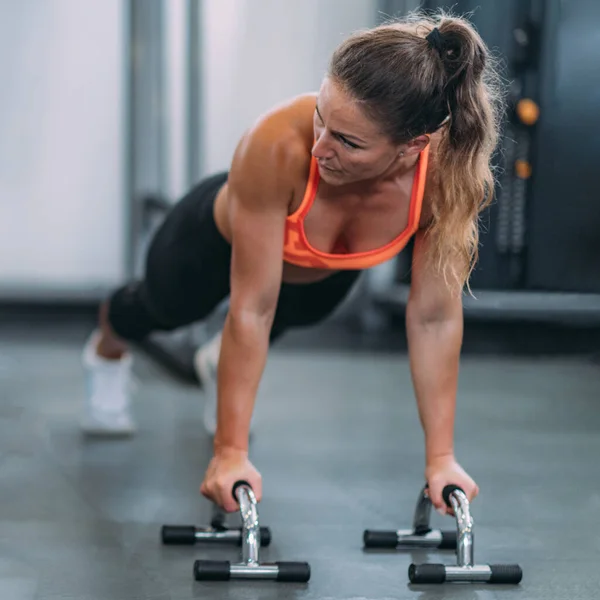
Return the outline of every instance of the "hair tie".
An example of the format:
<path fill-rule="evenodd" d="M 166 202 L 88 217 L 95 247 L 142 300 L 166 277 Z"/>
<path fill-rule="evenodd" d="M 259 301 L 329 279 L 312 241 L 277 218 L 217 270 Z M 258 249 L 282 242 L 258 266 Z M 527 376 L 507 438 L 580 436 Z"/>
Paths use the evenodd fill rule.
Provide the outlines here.
<path fill-rule="evenodd" d="M 445 45 L 444 38 L 436 26 L 425 38 L 428 42 L 432 48 L 433 48 L 442 56 L 445 49 Z"/>

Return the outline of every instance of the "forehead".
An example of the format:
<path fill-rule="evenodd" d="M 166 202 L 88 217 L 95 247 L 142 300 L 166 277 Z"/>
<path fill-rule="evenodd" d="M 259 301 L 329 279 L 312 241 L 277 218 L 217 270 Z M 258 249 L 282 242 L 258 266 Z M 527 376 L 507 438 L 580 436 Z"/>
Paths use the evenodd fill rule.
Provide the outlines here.
<path fill-rule="evenodd" d="M 379 134 L 379 128 L 362 110 L 359 102 L 355 101 L 344 89 L 328 78 L 324 78 L 317 97 L 317 106 L 321 115 L 329 128 L 363 137 L 368 136 L 372 137 Z"/>

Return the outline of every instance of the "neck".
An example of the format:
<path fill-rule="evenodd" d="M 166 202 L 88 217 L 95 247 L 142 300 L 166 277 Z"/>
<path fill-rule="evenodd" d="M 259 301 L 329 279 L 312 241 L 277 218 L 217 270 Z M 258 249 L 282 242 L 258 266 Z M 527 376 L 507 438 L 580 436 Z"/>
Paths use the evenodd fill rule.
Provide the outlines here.
<path fill-rule="evenodd" d="M 418 154 L 405 157 L 399 157 L 391 163 L 384 173 L 378 178 L 382 181 L 393 181 L 398 179 L 413 171 L 417 164 L 421 153 Z"/>

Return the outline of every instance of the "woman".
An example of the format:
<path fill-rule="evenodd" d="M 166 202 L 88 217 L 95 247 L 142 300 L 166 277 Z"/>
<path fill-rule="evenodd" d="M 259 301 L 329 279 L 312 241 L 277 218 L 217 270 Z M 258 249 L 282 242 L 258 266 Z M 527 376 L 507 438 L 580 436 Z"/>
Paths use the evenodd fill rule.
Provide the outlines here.
<path fill-rule="evenodd" d="M 228 511 L 237 510 L 230 491 L 235 480 L 248 480 L 261 500 L 262 479 L 248 458 L 248 438 L 255 397 L 264 368 L 269 344 L 287 328 L 316 323 L 331 313 L 347 295 L 361 271 L 396 256 L 414 236 L 412 283 L 406 316 L 410 363 L 419 413 L 425 436 L 426 476 L 434 506 L 445 513 L 441 492 L 448 482 L 461 486 L 472 501 L 479 487 L 454 459 L 453 427 L 463 325 L 461 296 L 477 257 L 477 221 L 494 185 L 489 161 L 496 145 L 501 104 L 495 85 L 496 79 L 485 44 L 467 21 L 442 15 L 434 18 L 415 15 L 349 36 L 336 50 L 319 93 L 299 96 L 262 116 L 244 135 L 236 150 L 229 172 L 206 179 L 173 208 L 149 249 L 145 279 L 117 290 L 101 308 L 99 333 L 89 342 L 84 356 L 89 378 L 88 415 L 113 413 L 113 428 L 130 429 L 126 383 L 130 362 L 125 340 L 139 340 L 153 331 L 174 329 L 205 318 L 228 295 L 230 303 L 222 334 L 212 346 L 219 359 L 217 376 L 218 406 L 213 456 L 200 491 Z M 199 357 L 201 375 L 206 373 L 206 361 Z"/>

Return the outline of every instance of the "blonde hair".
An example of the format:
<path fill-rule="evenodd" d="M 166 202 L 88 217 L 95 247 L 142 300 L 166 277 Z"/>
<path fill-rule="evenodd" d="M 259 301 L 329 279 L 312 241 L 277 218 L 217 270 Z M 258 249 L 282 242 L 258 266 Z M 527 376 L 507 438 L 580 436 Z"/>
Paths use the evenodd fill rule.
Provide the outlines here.
<path fill-rule="evenodd" d="M 492 157 L 498 143 L 500 125 L 504 109 L 503 89 L 496 65 L 487 47 L 471 23 L 465 18 L 439 11 L 434 14 L 415 13 L 370 29 L 356 32 L 344 41 L 333 54 L 328 74 L 364 105 L 365 111 L 385 128 L 394 143 L 404 143 L 417 136 L 440 131 L 441 137 L 436 156 L 431 158 L 436 166 L 436 177 L 431 194 L 431 219 L 426 235 L 431 237 L 431 252 L 428 257 L 443 276 L 448 286 L 461 292 L 468 282 L 478 258 L 480 212 L 492 201 L 495 180 L 492 168 Z M 430 40 L 425 39 L 436 28 Z"/>

